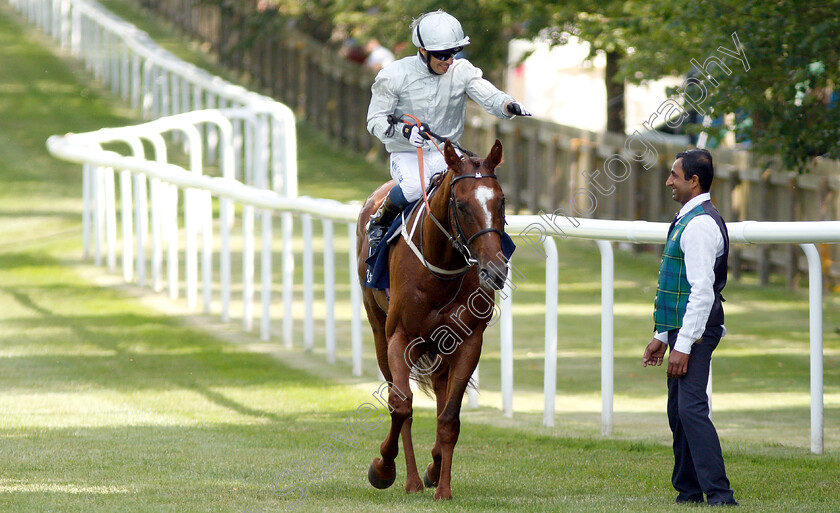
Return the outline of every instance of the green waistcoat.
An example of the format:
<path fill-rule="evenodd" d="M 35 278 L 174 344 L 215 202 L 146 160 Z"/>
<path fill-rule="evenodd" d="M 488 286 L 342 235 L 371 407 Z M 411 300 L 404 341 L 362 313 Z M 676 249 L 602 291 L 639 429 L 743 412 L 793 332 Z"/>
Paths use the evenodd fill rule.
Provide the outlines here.
<path fill-rule="evenodd" d="M 690 292 L 690 286 L 686 276 L 686 270 L 683 253 L 680 247 L 680 238 L 688 222 L 696 216 L 705 213 L 701 203 L 681 218 L 669 232 L 662 258 L 659 274 L 655 303 L 654 319 L 656 332 L 662 332 L 681 328 Z"/>

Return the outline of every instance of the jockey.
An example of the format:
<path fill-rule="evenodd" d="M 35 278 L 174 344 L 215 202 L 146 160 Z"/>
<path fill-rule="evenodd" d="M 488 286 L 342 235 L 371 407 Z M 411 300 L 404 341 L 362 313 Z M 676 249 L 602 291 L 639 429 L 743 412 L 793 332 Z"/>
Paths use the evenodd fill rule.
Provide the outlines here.
<path fill-rule="evenodd" d="M 367 130 L 381 140 L 390 154 L 390 176 L 398 183 L 390 191 L 380 208 L 372 215 L 367 227 L 370 240 L 370 255 L 376 249 L 393 221 L 406 205 L 419 199 L 433 176 L 446 170 L 447 166 L 443 156 L 431 142 L 427 130 L 457 144 L 463 133 L 467 96 L 471 98 L 489 113 L 503 119 L 531 115 L 523 106 L 482 77 L 482 71 L 463 58 L 454 59 L 471 41 L 465 35 L 458 20 L 449 14 L 440 10 L 422 15 L 410 24 L 412 43 L 419 49 L 417 54 L 393 62 L 379 72 L 372 86 L 372 96 L 367 115 Z M 410 114 L 422 121 L 422 126 L 402 125 L 395 127 L 390 120 L 401 119 L 404 114 Z M 425 183 L 420 184 L 418 153 L 415 148 L 422 148 Z"/>

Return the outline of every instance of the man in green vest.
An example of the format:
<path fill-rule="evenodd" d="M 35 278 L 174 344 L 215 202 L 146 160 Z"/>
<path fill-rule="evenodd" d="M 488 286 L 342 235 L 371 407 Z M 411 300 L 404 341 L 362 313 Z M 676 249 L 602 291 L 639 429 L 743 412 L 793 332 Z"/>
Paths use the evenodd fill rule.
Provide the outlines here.
<path fill-rule="evenodd" d="M 737 506 L 725 469 L 718 435 L 709 417 L 707 389 L 712 353 L 725 333 L 722 291 L 726 283 L 729 242 L 727 228 L 716 208 L 712 205 L 709 192 L 714 175 L 712 156 L 705 148 L 678 153 L 665 186 L 671 187 L 673 199 L 683 205 L 670 226 L 660 268 L 654 311 L 655 335 L 644 351 L 643 366 L 663 364 L 666 347 L 670 347 L 667 368 L 668 399 L 667 412 L 673 436 L 674 466 L 671 482 L 678 493 L 676 503 L 703 503 L 705 498 L 711 506 Z"/>

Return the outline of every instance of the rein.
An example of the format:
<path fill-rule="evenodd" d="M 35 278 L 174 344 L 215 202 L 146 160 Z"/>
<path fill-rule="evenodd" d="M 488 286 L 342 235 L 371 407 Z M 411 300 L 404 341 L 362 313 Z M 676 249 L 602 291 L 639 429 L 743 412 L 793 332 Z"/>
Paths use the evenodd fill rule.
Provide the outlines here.
<path fill-rule="evenodd" d="M 465 260 L 467 265 L 457 270 L 446 270 L 433 265 L 428 262 L 422 252 L 422 229 L 421 234 L 420 248 L 418 249 L 411 240 L 419 218 L 423 212 L 418 212 L 411 234 L 407 233 L 405 219 L 403 223 L 402 234 L 408 245 L 429 271 L 439 279 L 453 279 L 465 273 L 479 261 L 471 255 L 469 247 L 476 238 L 486 233 L 497 233 L 502 237 L 502 232 L 495 228 L 488 228 L 480 230 L 467 239 L 456 212 L 454 186 L 459 180 L 471 178 L 476 180 L 486 178 L 497 179 L 496 175 L 484 175 L 477 172 L 473 175 L 465 175 L 453 177 L 450 183 L 450 196 L 447 211 L 450 225 L 454 226 L 456 233 L 452 235 L 433 214 L 425 187 L 423 187 L 423 199 L 427 214 L 438 228 L 444 233 L 452 245 Z M 412 119 L 414 123 L 388 115 L 388 121 L 392 128 L 399 123 L 421 127 L 423 123 L 416 117 L 407 113 L 403 115 Z M 422 148 L 416 147 L 421 184 L 425 184 L 424 162 Z M 422 131 L 429 135 L 429 139 L 443 156 L 443 151 L 434 139 L 444 143 L 445 139 L 428 129 Z M 471 157 L 477 156 L 472 152 L 464 149 L 450 141 L 454 148 Z M 455 275 L 451 278 L 446 278 L 439 275 L 450 276 Z"/>
<path fill-rule="evenodd" d="M 443 151 L 434 139 L 444 144 L 445 139 L 428 129 L 422 131 L 432 137 L 428 138 L 443 156 Z M 422 148 L 418 147 L 416 149 L 418 158 L 418 162 L 421 184 L 425 184 L 424 167 Z M 393 129 L 399 122 L 409 125 L 413 125 L 410 121 L 403 120 L 398 118 L 392 114 L 387 117 L 387 120 L 390 125 L 389 132 L 393 133 Z M 422 122 L 414 115 L 406 113 L 402 116 L 408 117 L 414 120 L 414 125 L 418 127 L 422 127 Z M 450 141 L 453 146 L 461 152 L 470 156 L 476 156 L 473 152 L 464 149 Z M 426 193 L 425 186 L 423 189 L 423 199 L 429 213 L 431 210 Z"/>
<path fill-rule="evenodd" d="M 393 135 L 393 127 L 399 123 L 411 125 L 421 126 L 422 124 L 418 118 L 410 114 L 405 114 L 403 115 L 409 117 L 415 121 L 415 123 L 400 119 L 393 115 L 387 115 L 387 120 L 391 127 L 386 135 Z M 430 130 L 425 128 L 424 132 L 441 143 L 445 143 L 446 139 Z M 476 154 L 450 141 L 451 145 L 463 153 L 471 157 L 477 156 Z M 443 153 L 440 148 L 434 140 L 430 139 L 439 151 Z"/>

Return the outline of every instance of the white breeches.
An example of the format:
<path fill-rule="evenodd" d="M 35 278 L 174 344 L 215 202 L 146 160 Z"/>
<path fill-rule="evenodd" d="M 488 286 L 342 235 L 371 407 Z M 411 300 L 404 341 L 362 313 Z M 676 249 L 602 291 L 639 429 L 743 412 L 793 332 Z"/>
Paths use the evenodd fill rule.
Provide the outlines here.
<path fill-rule="evenodd" d="M 390 175 L 400 186 L 407 201 L 414 202 L 421 198 L 423 190 L 428 187 L 433 175 L 445 172 L 448 166 L 442 154 L 436 149 L 423 152 L 424 162 L 424 173 L 425 183 L 421 183 L 419 172 L 419 164 L 417 151 L 401 152 L 395 152 L 390 155 Z"/>

